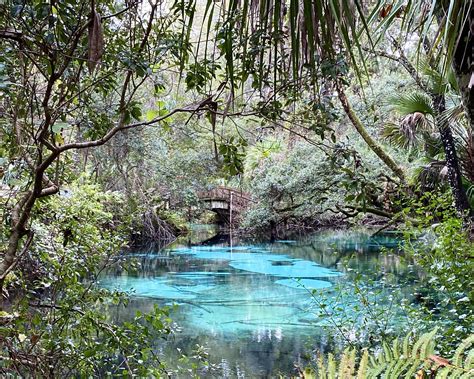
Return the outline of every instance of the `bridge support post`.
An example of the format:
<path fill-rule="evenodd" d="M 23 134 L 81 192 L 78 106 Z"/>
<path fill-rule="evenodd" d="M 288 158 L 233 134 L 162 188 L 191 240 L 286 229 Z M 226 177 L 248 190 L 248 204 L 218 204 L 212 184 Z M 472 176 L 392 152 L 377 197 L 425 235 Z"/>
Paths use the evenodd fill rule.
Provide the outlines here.
<path fill-rule="evenodd" d="M 233 197 L 234 193 L 232 190 L 230 193 L 229 218 L 229 232 L 230 242 L 231 254 L 232 252 L 233 243 L 232 239 L 233 223 Z"/>
<path fill-rule="evenodd" d="M 229 214 L 230 212 L 229 219 L 230 227 L 232 230 L 233 216 L 233 197 L 234 193 L 232 190 L 230 193 L 230 197 Z"/>

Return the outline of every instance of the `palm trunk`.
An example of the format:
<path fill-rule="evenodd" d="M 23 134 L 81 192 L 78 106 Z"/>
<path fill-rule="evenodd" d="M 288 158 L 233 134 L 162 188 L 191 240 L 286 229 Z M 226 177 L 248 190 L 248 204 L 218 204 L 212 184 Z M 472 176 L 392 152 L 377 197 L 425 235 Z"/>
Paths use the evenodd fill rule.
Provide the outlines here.
<path fill-rule="evenodd" d="M 473 84 L 474 71 L 474 6 L 472 2 L 469 6 L 470 8 L 466 15 L 467 19 L 463 21 L 463 27 L 457 40 L 459 41 L 454 52 L 453 61 L 453 65 L 462 98 L 462 103 L 465 111 L 468 116 L 469 125 L 472 129 L 474 126 L 474 82 Z"/>
<path fill-rule="evenodd" d="M 463 26 L 457 39 L 458 42 L 454 52 L 452 64 L 460 90 L 463 107 L 467 115 L 468 122 L 471 129 L 474 127 L 474 89 L 472 84 L 474 53 L 474 6 L 471 2 L 466 13 L 466 20 L 463 20 Z M 467 214 L 472 217 L 474 216 L 474 210 L 470 206 L 465 190 L 462 184 L 460 167 L 455 148 L 451 130 L 448 125 L 443 125 L 443 121 L 440 121 L 439 128 L 445 152 L 448 169 L 448 174 L 450 183 L 456 204 L 456 209 L 463 214 Z M 440 113 L 445 110 L 444 97 L 442 103 L 438 104 L 435 98 L 435 104 L 440 106 Z"/>
<path fill-rule="evenodd" d="M 462 176 L 453 136 L 452 131 L 445 119 L 442 118 L 442 114 L 445 110 L 445 99 L 444 95 L 433 95 L 433 99 L 434 107 L 437 112 L 437 116 L 436 123 L 439 131 L 445 154 L 447 169 L 448 167 L 448 179 L 454 198 L 456 210 L 463 215 L 471 213 L 469 202 L 466 193 L 462 184 Z"/>

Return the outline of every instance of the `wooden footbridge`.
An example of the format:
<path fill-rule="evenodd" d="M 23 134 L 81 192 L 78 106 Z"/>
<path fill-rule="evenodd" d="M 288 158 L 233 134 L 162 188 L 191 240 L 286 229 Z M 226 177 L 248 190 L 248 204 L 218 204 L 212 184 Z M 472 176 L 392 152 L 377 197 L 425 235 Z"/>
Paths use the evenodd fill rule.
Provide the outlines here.
<path fill-rule="evenodd" d="M 253 201 L 248 193 L 232 188 L 219 186 L 209 190 L 198 193 L 198 196 L 201 202 L 205 205 L 206 209 L 213 211 L 219 216 L 219 220 L 221 224 L 234 225 L 240 221 L 240 215 L 250 204 Z"/>

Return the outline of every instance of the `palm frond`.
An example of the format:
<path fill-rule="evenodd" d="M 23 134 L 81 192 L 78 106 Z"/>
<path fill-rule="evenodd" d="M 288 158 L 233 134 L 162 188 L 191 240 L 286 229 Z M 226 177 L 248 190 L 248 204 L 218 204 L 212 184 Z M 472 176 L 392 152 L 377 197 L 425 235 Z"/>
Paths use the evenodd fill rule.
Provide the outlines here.
<path fill-rule="evenodd" d="M 424 165 L 419 167 L 415 170 L 414 177 L 415 182 L 418 183 L 423 191 L 430 191 L 434 189 L 439 186 L 447 183 L 448 176 L 448 169 L 445 161 L 436 160 Z"/>
<path fill-rule="evenodd" d="M 445 110 L 440 116 L 440 124 L 448 124 L 454 126 L 464 121 L 466 116 L 465 111 L 462 105 L 458 104 Z M 464 128 L 464 126 L 461 127 Z"/>
<path fill-rule="evenodd" d="M 211 25 L 216 27 L 211 33 L 216 41 L 213 49 L 208 48 L 206 42 L 204 55 L 211 51 L 214 60 L 221 58 L 225 59 L 226 77 L 232 88 L 253 74 L 253 85 L 262 88 L 262 84 L 254 81 L 276 81 L 281 77 L 299 80 L 305 69 L 310 68 L 315 72 L 324 60 L 336 61 L 341 54 L 345 54 L 348 60 L 354 63 L 354 69 L 360 76 L 361 67 L 365 68 L 365 61 L 361 45 L 362 35 L 366 36 L 370 43 L 370 35 L 366 21 L 365 10 L 360 0 L 326 0 L 322 1 L 304 0 L 228 0 L 212 1 L 208 0 L 204 16 L 203 25 L 208 25 L 205 31 L 207 41 L 209 37 Z M 189 31 L 196 20 L 196 8 L 199 2 L 190 0 L 175 0 L 173 7 L 175 13 L 180 15 L 184 31 Z M 190 33 L 182 32 L 182 46 L 191 46 Z M 192 55 L 202 57 L 199 44 Z M 214 8 L 219 9 L 219 13 L 213 12 Z"/>
<path fill-rule="evenodd" d="M 382 137 L 390 143 L 391 145 L 405 149 L 418 145 L 420 141 L 420 136 L 416 133 L 414 129 L 407 127 L 401 127 L 401 125 L 393 124 L 392 123 L 384 126 L 382 133 Z"/>
<path fill-rule="evenodd" d="M 428 37 L 435 30 L 436 39 L 432 42 L 431 51 L 428 52 L 431 59 L 439 64 L 441 76 L 448 79 L 455 55 L 463 50 L 464 41 L 459 38 L 466 25 L 469 25 L 469 18 L 472 11 L 472 1 L 460 0 L 433 0 L 425 1 L 381 0 L 370 17 L 371 24 L 377 27 L 376 35 L 381 39 L 389 28 L 401 19 L 401 38 L 408 38 L 414 30 L 420 30 L 420 42 L 417 50 L 421 51 L 420 47 L 424 39 Z M 379 18 L 382 9 L 389 10 Z M 446 82 L 443 79 L 440 83 Z M 378 9 L 379 13 L 375 13 Z"/>
<path fill-rule="evenodd" d="M 436 113 L 433 107 L 430 97 L 422 93 L 416 92 L 406 94 L 402 94 L 392 98 L 390 102 L 393 106 L 395 111 L 401 115 L 404 116 L 416 113 L 420 113 L 426 115 L 435 116 Z"/>
<path fill-rule="evenodd" d="M 395 111 L 403 117 L 398 125 L 393 124 L 389 124 L 385 126 L 382 133 L 383 137 L 396 146 L 404 148 L 413 147 L 420 144 L 420 142 L 425 140 L 433 131 L 434 124 L 430 118 L 434 117 L 435 113 L 433 108 L 431 99 L 427 96 L 423 94 L 415 92 L 416 93 L 404 94 L 391 98 L 391 102 Z"/>
<path fill-rule="evenodd" d="M 436 94 L 445 94 L 451 91 L 458 91 L 458 84 L 455 77 L 454 70 L 450 67 L 446 68 L 446 72 L 442 73 L 442 68 L 433 67 L 433 62 L 430 62 L 430 57 L 426 57 L 419 60 L 418 68 L 421 72 L 427 79 L 426 83 L 427 82 L 431 91 Z"/>
<path fill-rule="evenodd" d="M 472 207 L 474 204 L 474 184 L 470 186 L 469 187 L 466 191 L 466 194 L 468 198 L 469 202 L 471 205 Z M 473 359 L 474 361 L 474 357 L 473 355 Z"/>

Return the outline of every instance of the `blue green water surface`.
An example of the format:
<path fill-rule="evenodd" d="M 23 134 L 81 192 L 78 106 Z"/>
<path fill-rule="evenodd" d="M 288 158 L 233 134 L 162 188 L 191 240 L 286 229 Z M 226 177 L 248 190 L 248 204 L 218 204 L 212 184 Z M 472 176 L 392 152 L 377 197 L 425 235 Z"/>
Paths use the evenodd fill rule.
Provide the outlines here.
<path fill-rule="evenodd" d="M 353 232 L 327 231 L 297 240 L 284 240 L 271 243 L 258 243 L 241 240 L 205 246 L 188 246 L 179 243 L 160 251 L 128 253 L 128 257 L 139 260 L 140 267 L 137 273 L 111 272 L 101 280 L 101 285 L 107 288 L 130 292 L 132 299 L 128 307 L 116 311 L 121 319 L 131 317 L 137 310 L 144 311 L 150 310 L 154 304 L 179 304 L 172 317 L 181 329 L 164 350 L 169 354 L 178 349 L 190 354 L 197 344 L 205 346 L 210 353 L 210 360 L 214 365 L 212 372 L 202 372 L 203 377 L 272 377 L 279 374 L 290 375 L 295 373 L 295 365 L 302 365 L 318 350 L 328 351 L 335 342 L 330 334 L 331 321 L 329 317 L 321 317 L 321 304 L 319 300 L 338 296 L 339 287 L 354 280 L 354 272 L 364 272 L 372 283 L 394 283 L 412 273 L 412 267 L 402 264 L 396 253 L 380 254 L 381 247 L 395 247 L 398 243 L 391 235 L 371 237 L 369 232 Z"/>

